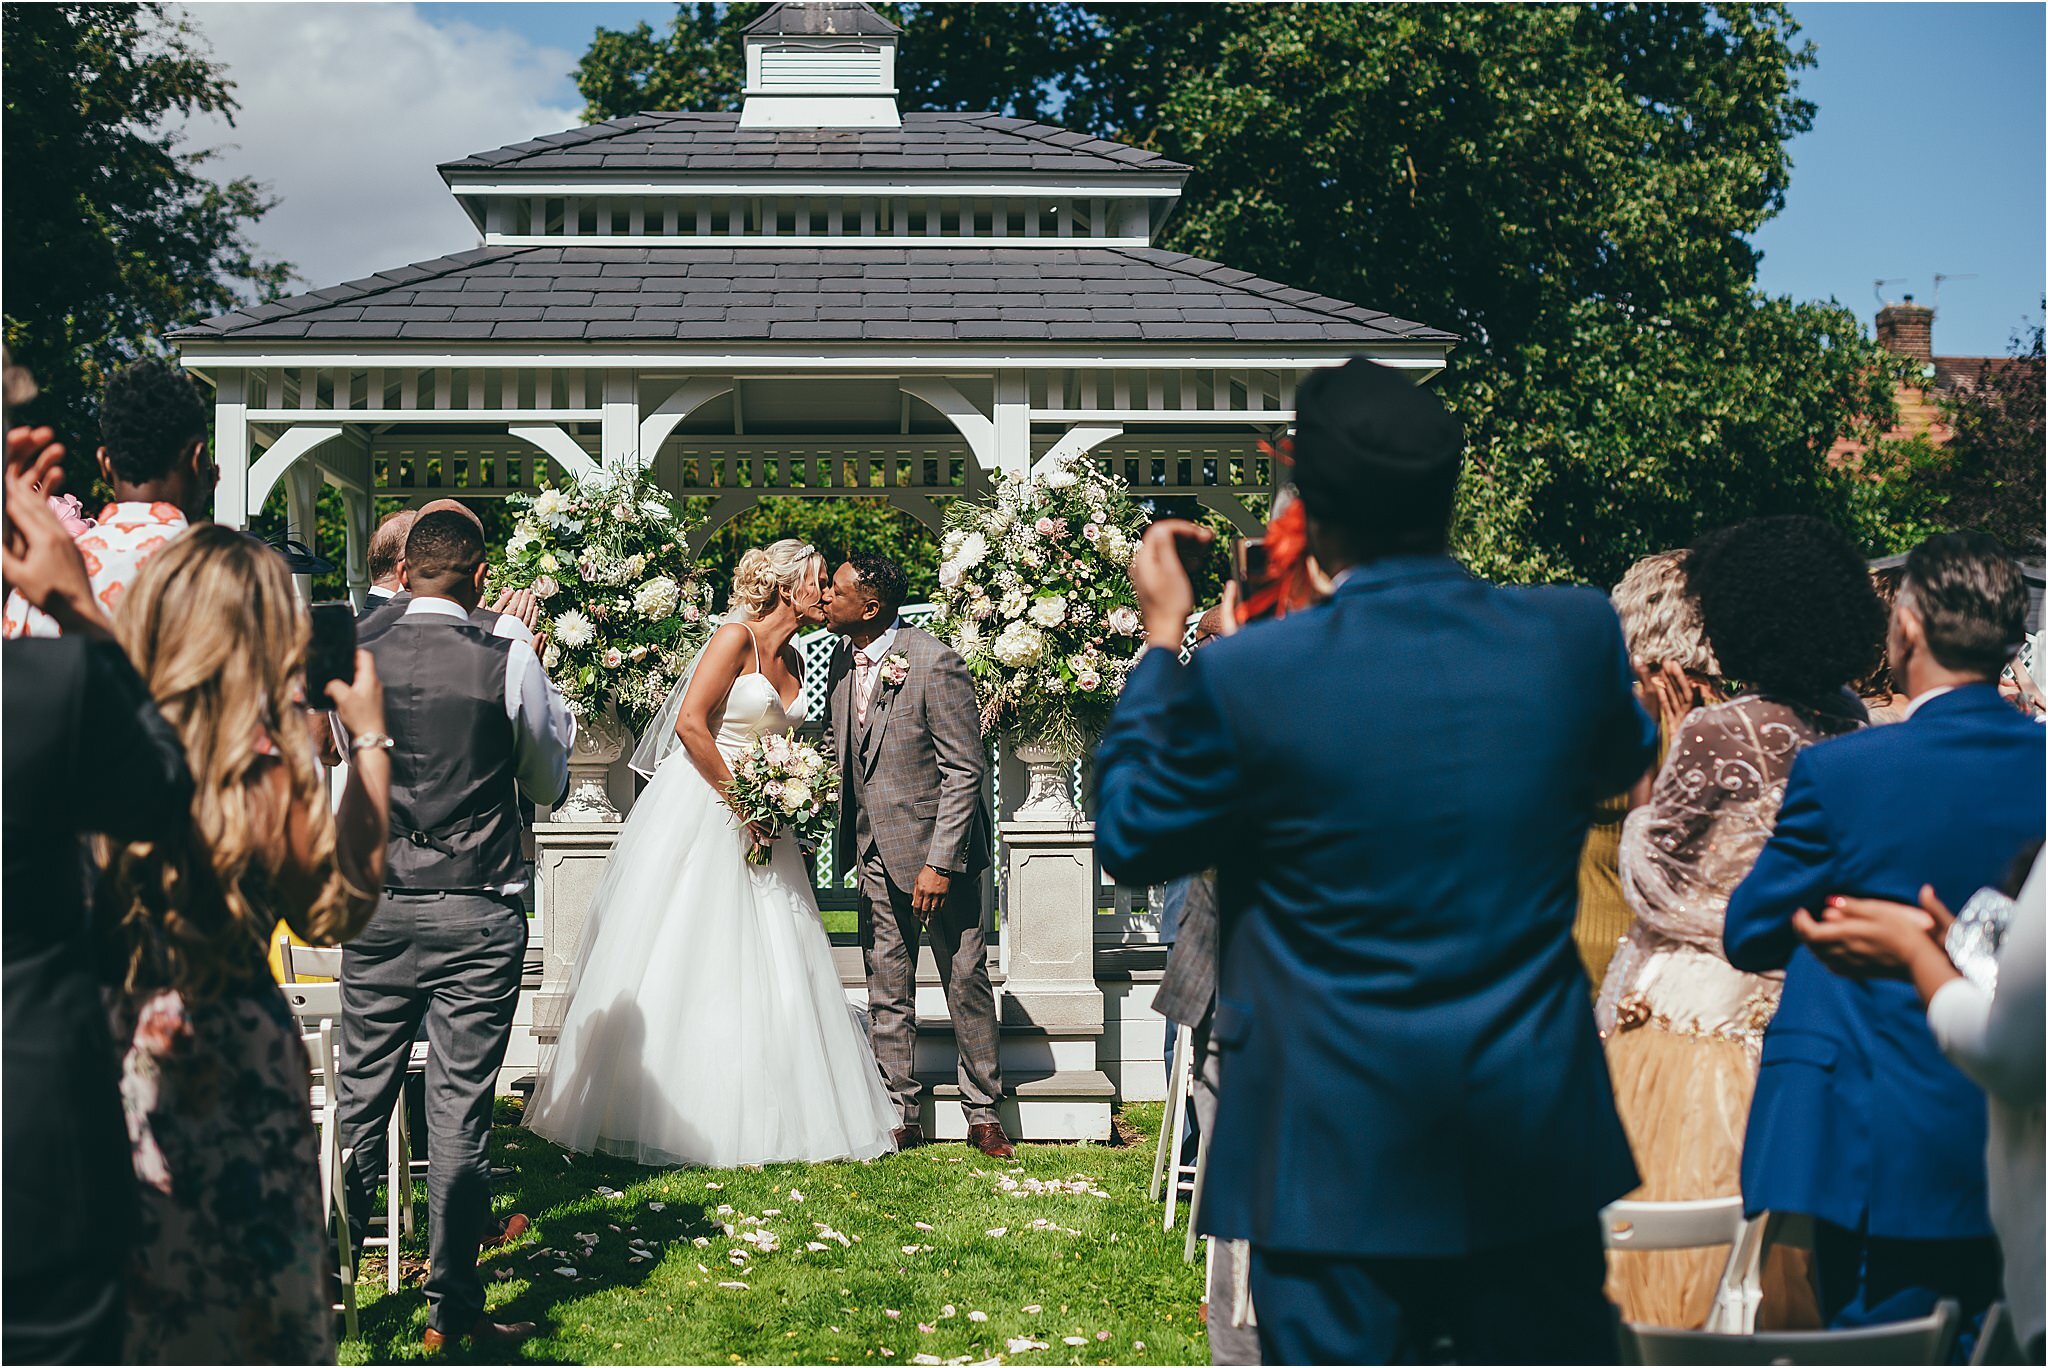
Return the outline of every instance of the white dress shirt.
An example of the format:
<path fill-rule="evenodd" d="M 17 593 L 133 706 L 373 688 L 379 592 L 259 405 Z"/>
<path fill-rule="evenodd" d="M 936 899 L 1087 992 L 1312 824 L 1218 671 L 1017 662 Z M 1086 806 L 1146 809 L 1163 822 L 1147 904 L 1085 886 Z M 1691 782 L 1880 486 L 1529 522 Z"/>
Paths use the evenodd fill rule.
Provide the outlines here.
<path fill-rule="evenodd" d="M 1942 685 L 1933 687 L 1911 698 L 1900 713 L 1898 721 L 1903 722 L 1908 720 L 1928 701 L 1954 691 L 1954 686 Z"/>
<path fill-rule="evenodd" d="M 516 780 L 523 794 L 534 803 L 550 804 L 562 795 L 568 781 L 567 756 L 575 736 L 575 722 L 562 697 L 549 680 L 531 645 L 514 637 L 508 656 L 505 687 L 507 716 L 514 723 Z M 415 596 L 404 610 L 406 619 L 430 617 L 468 624 L 468 612 L 452 600 Z M 524 633 L 523 625 L 503 616 L 500 623 L 510 621 Z"/>
<path fill-rule="evenodd" d="M 396 597 L 399 591 L 373 584 L 366 590 L 366 598 L 379 601 L 388 601 Z"/>
<path fill-rule="evenodd" d="M 865 647 L 855 647 L 855 657 L 864 658 L 871 663 L 863 669 L 856 659 L 854 665 L 854 686 L 858 693 L 856 704 L 856 716 L 864 721 L 867 708 L 872 700 L 880 673 L 879 666 L 889 653 L 898 632 L 904 625 L 900 616 L 879 636 Z"/>

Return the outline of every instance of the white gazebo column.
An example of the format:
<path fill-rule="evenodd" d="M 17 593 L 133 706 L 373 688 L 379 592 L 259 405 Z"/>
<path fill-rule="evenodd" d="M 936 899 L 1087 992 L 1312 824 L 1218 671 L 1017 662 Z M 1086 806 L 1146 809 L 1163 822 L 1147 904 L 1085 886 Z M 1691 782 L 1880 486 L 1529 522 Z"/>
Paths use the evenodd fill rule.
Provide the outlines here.
<path fill-rule="evenodd" d="M 345 574 L 348 596 L 359 608 L 365 603 L 371 581 L 367 561 L 367 550 L 372 531 L 374 501 L 369 492 L 343 487 L 341 494 L 344 516 Z"/>
<path fill-rule="evenodd" d="M 309 463 L 302 462 L 287 471 L 287 536 L 317 552 L 316 539 L 318 497 L 324 482 L 321 469 Z M 301 574 L 294 577 L 301 601 L 310 601 L 312 589 L 312 576 Z"/>
<path fill-rule="evenodd" d="M 215 493 L 215 520 L 228 527 L 245 528 L 249 520 L 248 488 L 250 436 L 246 419 L 246 373 L 238 368 L 221 371 L 217 380 L 214 446 L 213 451 L 219 475 Z"/>

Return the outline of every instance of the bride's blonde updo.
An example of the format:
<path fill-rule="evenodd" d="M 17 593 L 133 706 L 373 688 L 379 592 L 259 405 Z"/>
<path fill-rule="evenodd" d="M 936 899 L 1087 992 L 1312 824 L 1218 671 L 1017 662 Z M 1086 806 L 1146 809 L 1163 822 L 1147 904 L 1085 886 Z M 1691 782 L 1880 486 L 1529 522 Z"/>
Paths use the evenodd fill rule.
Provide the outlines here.
<path fill-rule="evenodd" d="M 731 597 L 731 610 L 749 619 L 758 619 L 773 611 L 783 590 L 792 591 L 810 575 L 822 557 L 812 545 L 795 538 L 785 538 L 763 548 L 751 548 L 742 555 L 736 568 Z"/>

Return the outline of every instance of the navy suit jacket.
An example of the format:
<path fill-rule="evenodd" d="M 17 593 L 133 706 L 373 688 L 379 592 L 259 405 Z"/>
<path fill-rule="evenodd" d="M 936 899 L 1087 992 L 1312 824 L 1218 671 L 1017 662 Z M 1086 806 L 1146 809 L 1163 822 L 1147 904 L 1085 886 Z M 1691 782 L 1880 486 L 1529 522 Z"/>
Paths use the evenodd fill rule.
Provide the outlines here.
<path fill-rule="evenodd" d="M 1741 1166 L 1746 1208 L 1801 1213 L 1880 1238 L 1933 1239 L 1991 1236 L 1985 1189 L 1986 1102 L 1981 1091 L 1940 1054 L 1914 987 L 1902 981 L 1861 981 L 1832 974 L 1796 938 L 1790 919 L 1802 906 L 1818 915 L 1828 895 L 1861 895 L 1914 904 L 1926 883 L 1954 910 L 1980 887 L 1999 884 L 2020 847 L 2044 834 L 2044 731 L 1983 684 L 1928 699 L 1909 719 L 1813 745 L 1795 759 L 1774 834 L 1729 903 L 1724 933 L 1728 959 L 1744 971 L 1786 970 L 1782 1002 L 1765 1038 Z"/>
<path fill-rule="evenodd" d="M 1396 557 L 1356 568 L 1328 603 L 1203 648 L 1188 665 L 1151 651 L 1134 670 L 1097 755 L 1097 841 L 1103 865 L 1120 880 L 1148 884 L 1215 865 L 1223 914 L 1219 998 L 1211 1040 L 1223 1053 L 1223 1085 L 1202 1210 L 1204 1231 L 1273 1249 L 1357 1256 L 1447 1256 L 1501 1247 L 1590 1218 L 1638 1183 L 1592 1020 L 1590 991 L 1571 939 L 1580 853 L 1594 802 L 1632 784 L 1655 759 L 1656 728 L 1635 703 L 1619 624 L 1603 596 L 1585 589 L 1504 589 L 1469 576 L 1447 557 Z"/>

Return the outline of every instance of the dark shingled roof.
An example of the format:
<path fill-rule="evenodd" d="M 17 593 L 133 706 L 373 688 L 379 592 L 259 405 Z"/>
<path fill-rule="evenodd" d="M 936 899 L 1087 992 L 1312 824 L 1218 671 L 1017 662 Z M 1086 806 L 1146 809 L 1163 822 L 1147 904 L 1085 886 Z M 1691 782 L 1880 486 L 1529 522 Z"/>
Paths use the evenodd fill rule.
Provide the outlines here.
<path fill-rule="evenodd" d="M 744 32 L 752 35 L 851 36 L 896 36 L 902 30 L 884 19 L 867 4 L 853 0 L 784 0 L 775 4 L 745 27 Z"/>
<path fill-rule="evenodd" d="M 918 246 L 779 247 L 765 244 L 724 247 L 608 246 L 484 247 L 221 316 L 171 334 L 180 341 L 239 340 L 696 342 L 709 343 L 816 340 L 957 342 L 1452 343 L 1456 335 L 1182 254 L 1153 248 L 922 247 Z"/>
<path fill-rule="evenodd" d="M 544 136 L 441 164 L 441 173 L 493 171 L 516 175 L 543 173 L 684 173 L 710 175 L 781 173 L 784 178 L 835 172 L 1042 173 L 1185 173 L 1191 168 L 1146 150 L 1041 123 L 987 112 L 915 112 L 903 114 L 901 128 L 741 129 L 737 112 L 646 112 Z"/>

